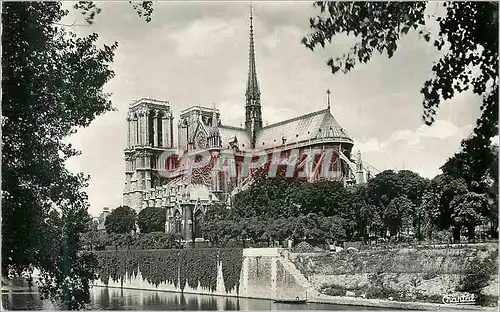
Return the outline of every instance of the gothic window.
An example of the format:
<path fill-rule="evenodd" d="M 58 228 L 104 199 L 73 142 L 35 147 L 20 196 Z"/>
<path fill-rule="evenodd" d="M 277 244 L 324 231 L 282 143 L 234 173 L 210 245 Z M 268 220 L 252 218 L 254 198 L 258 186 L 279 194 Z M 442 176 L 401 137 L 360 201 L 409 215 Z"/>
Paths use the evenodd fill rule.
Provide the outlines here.
<path fill-rule="evenodd" d="M 148 145 L 154 145 L 154 132 L 155 134 L 154 125 L 154 119 L 155 117 L 153 112 L 150 112 L 148 116 Z"/>
<path fill-rule="evenodd" d="M 203 214 L 201 210 L 199 210 L 195 213 L 194 218 L 194 238 L 202 238 L 202 230 L 201 232 L 203 218 Z"/>
<path fill-rule="evenodd" d="M 163 128 L 163 124 L 162 120 L 163 120 L 164 113 L 160 113 L 156 118 L 157 118 L 158 131 L 157 132 L 158 142 L 158 146 L 162 146 L 166 145 L 163 141 L 163 133 L 164 129 Z"/>
<path fill-rule="evenodd" d="M 182 230 L 181 221 L 181 216 L 179 211 L 177 209 L 174 215 L 174 230 L 176 234 L 181 234 Z"/>
<path fill-rule="evenodd" d="M 196 139 L 196 147 L 199 148 L 205 148 L 207 144 L 207 137 L 204 132 L 200 131 L 197 135 L 195 141 Z"/>
<path fill-rule="evenodd" d="M 135 145 L 139 145 L 139 139 L 140 133 L 139 120 L 140 120 L 137 115 L 134 115 L 134 121 L 135 131 L 134 135 L 135 137 Z"/>
<path fill-rule="evenodd" d="M 151 166 L 152 169 L 157 169 L 157 157 L 156 155 L 152 155 L 150 158 Z"/>

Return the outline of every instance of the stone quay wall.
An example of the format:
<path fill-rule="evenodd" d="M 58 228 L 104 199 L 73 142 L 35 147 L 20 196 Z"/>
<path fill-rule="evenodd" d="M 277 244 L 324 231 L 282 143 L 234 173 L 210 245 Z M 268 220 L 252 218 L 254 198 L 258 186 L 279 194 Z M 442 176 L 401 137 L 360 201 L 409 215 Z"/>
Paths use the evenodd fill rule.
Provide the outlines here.
<path fill-rule="evenodd" d="M 305 300 L 310 285 L 305 278 L 286 257 L 282 257 L 283 249 L 277 248 L 248 248 L 243 250 L 243 262 L 240 276 L 239 291 L 233 290 L 227 293 L 225 286 L 222 267 L 220 262 L 217 268 L 217 286 L 215 291 L 208 290 L 201 287 L 193 288 L 186 283 L 183 292 L 186 293 L 250 298 L 269 299 L 294 299 L 298 297 Z M 135 277 L 127 274 L 123 280 L 118 281 L 114 281 L 110 279 L 107 285 L 102 280 L 97 280 L 93 286 L 163 291 L 178 292 L 182 292 L 181 287 L 165 282 L 161 283 L 156 286 L 143 279 L 140 270 Z"/>

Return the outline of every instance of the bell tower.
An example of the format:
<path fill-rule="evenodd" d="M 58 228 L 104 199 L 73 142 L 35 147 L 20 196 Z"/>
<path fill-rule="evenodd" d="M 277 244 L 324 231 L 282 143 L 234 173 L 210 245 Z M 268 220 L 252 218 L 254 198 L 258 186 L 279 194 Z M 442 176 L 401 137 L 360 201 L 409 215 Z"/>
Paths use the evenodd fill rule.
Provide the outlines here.
<path fill-rule="evenodd" d="M 144 194 L 159 183 L 156 178 L 155 172 L 158 167 L 157 161 L 159 156 L 163 151 L 173 148 L 173 115 L 168 102 L 144 98 L 130 104 L 128 111 L 127 122 L 127 144 L 124 152 L 125 156 L 125 174 L 126 178 L 123 196 L 123 204 L 132 208 L 138 213 L 143 207 L 143 200 Z"/>

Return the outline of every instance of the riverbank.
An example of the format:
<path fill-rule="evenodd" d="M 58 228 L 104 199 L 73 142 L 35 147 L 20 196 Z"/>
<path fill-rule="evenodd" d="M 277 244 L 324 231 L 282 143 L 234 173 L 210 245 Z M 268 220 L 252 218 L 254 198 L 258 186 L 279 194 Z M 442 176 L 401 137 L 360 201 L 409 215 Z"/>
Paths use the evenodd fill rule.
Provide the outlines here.
<path fill-rule="evenodd" d="M 158 250 L 125 250 L 97 252 L 102 280 L 96 281 L 96 285 L 123 288 L 177 292 L 246 298 L 279 299 L 308 298 L 310 302 L 341 304 L 369 307 L 422 310 L 451 309 L 474 310 L 489 306 L 498 306 L 498 279 L 496 275 L 496 249 L 485 246 L 454 249 L 415 249 L 367 250 L 359 252 L 328 253 L 324 252 L 292 253 L 288 250 L 277 248 L 219 249 Z M 480 296 L 471 298 L 472 288 L 481 285 Z M 476 305 L 449 304 L 458 300 Z M 442 298 L 450 298 L 445 304 Z"/>
<path fill-rule="evenodd" d="M 365 299 L 357 297 L 352 297 L 330 296 L 319 294 L 318 296 L 310 300 L 311 303 L 318 303 L 355 306 L 362 307 L 369 307 L 393 309 L 406 310 L 444 310 L 448 311 L 450 310 L 473 311 L 498 311 L 498 307 L 486 307 L 471 305 L 445 304 L 417 302 L 402 302 L 379 299 Z"/>
<path fill-rule="evenodd" d="M 496 248 L 486 248 L 481 245 L 477 248 L 450 249 L 418 249 L 370 250 L 351 253 L 293 253 L 285 252 L 284 256 L 289 259 L 307 280 L 316 295 L 315 301 L 342 304 L 350 304 L 390 308 L 423 310 L 450 309 L 457 310 L 498 309 L 498 279 L 496 263 L 498 255 Z M 456 302 L 461 296 L 465 296 L 469 304 L 453 304 L 443 303 L 443 299 L 450 298 L 447 302 Z M 473 297 L 472 293 L 481 295 Z"/>
<path fill-rule="evenodd" d="M 332 307 L 337 306 L 341 306 L 350 307 L 354 309 L 362 307 L 365 308 L 386 309 L 405 310 L 417 310 L 430 311 L 434 310 L 447 311 L 453 310 L 468 311 L 498 311 L 498 309 L 494 307 L 485 307 L 470 305 L 445 304 L 414 302 L 402 302 L 378 299 L 368 299 L 348 297 L 333 296 L 323 295 L 319 293 L 308 299 L 306 305 L 300 305 L 309 310 L 311 309 L 311 305 L 318 304 L 332 305 Z M 141 291 L 150 292 L 153 290 L 146 290 L 126 287 L 106 286 L 95 286 L 96 289 L 112 289 L 117 291 L 121 290 L 134 291 Z M 265 300 L 269 302 L 273 302 L 273 299 L 265 299 L 253 297 L 244 297 L 226 296 L 219 294 L 212 294 L 212 297 L 250 300 Z M 169 291 L 161 290 L 157 290 L 157 292 L 166 293 L 174 293 L 180 295 L 196 296 L 201 294 L 191 292 Z M 300 306 L 298 305 L 292 305 L 295 307 Z"/>
<path fill-rule="evenodd" d="M 180 305 L 180 299 L 174 300 L 172 298 L 187 298 L 192 301 L 197 301 L 199 305 L 209 305 L 220 310 L 234 310 L 238 305 L 243 310 L 265 308 L 273 303 L 273 299 L 265 299 L 241 297 L 227 296 L 214 294 L 210 295 L 202 295 L 189 292 L 135 289 L 126 287 L 100 286 L 94 286 L 92 292 L 95 303 L 100 307 L 119 309 L 132 306 L 136 309 L 145 308 L 158 304 L 171 304 Z M 470 311 L 498 311 L 495 307 L 485 307 L 468 305 L 446 304 L 414 302 L 402 302 L 378 299 L 365 299 L 357 297 L 331 296 L 321 294 L 312 289 L 307 290 L 310 296 L 306 305 L 301 305 L 304 309 L 325 310 L 335 309 L 346 310 L 356 309 L 361 307 L 370 309 L 425 310 L 434 310 L 447 311 L 451 310 Z M 2 298 L 4 307 L 17 308 L 22 308 L 30 310 L 42 308 L 46 309 L 54 306 L 47 303 L 41 304 L 35 287 L 30 291 L 24 282 L 22 286 L 2 287 Z M 287 310 L 287 306 L 280 305 L 278 310 Z M 189 310 L 193 310 L 197 305 L 192 305 Z M 116 300 L 123 303 L 116 306 Z M 158 298 L 171 298 L 165 301 Z M 127 302 L 122 299 L 125 295 Z M 112 297 L 117 297 L 113 302 Z M 289 308 L 297 307 L 296 304 Z M 38 303 L 34 302 L 35 298 Z"/>

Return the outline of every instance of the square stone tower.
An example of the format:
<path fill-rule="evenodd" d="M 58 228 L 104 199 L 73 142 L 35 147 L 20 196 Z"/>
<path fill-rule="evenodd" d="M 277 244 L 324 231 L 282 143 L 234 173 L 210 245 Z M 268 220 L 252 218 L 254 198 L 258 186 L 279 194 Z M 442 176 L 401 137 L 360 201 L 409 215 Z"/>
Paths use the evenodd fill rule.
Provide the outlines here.
<path fill-rule="evenodd" d="M 132 208 L 138 213 L 142 208 L 144 194 L 155 186 L 155 173 L 157 166 L 156 161 L 161 153 L 174 147 L 173 136 L 173 115 L 168 101 L 163 101 L 143 98 L 130 104 L 127 119 L 127 144 L 124 152 L 126 165 L 125 172 L 126 178 L 123 197 L 123 204 Z"/>

